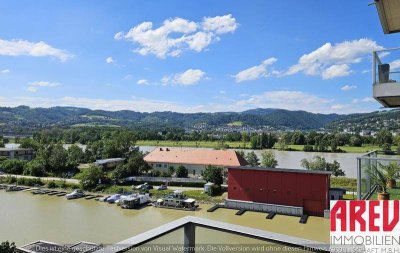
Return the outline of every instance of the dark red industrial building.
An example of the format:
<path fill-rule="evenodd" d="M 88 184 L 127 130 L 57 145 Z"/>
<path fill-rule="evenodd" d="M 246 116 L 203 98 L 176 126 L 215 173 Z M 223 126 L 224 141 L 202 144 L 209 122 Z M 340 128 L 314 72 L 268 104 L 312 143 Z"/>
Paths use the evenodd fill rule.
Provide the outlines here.
<path fill-rule="evenodd" d="M 298 207 L 302 207 L 306 214 L 311 215 L 324 216 L 324 210 L 329 210 L 329 204 L 330 172 L 320 171 L 299 170 L 289 169 L 241 167 L 232 167 L 228 169 L 228 199 L 232 200 L 247 201 L 261 203 L 281 205 Z"/>

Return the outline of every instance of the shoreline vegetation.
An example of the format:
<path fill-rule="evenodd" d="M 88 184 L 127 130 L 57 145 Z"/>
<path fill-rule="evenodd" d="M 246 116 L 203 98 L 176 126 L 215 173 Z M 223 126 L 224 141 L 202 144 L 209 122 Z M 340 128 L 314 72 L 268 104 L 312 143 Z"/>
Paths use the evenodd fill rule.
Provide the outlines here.
<path fill-rule="evenodd" d="M 76 183 L 68 182 L 64 179 L 60 178 L 54 178 L 48 179 L 44 177 L 29 177 L 10 175 L 2 175 L 0 178 L 0 184 L 7 184 L 9 185 L 16 184 L 20 186 L 35 187 L 42 186 L 44 189 L 66 191 L 71 191 L 75 189 L 81 189 L 79 182 Z M 169 189 L 160 191 L 156 189 L 152 189 L 148 192 L 152 194 L 153 199 L 159 198 L 169 193 L 178 188 L 182 188 L 185 194 L 190 198 L 194 198 L 197 202 L 205 204 L 215 204 L 220 203 L 228 196 L 225 190 L 215 196 L 210 196 L 203 192 L 203 188 L 194 189 L 195 187 L 176 186 Z M 107 185 L 100 191 L 85 191 L 89 194 L 104 195 L 110 195 L 120 193 L 132 192 L 132 185 L 137 185 L 143 182 L 136 182 L 129 185 Z M 341 177 L 331 177 L 331 187 L 344 188 L 350 192 L 356 192 L 357 184 L 357 180 L 353 178 Z M 352 194 L 346 194 L 348 195 L 346 199 L 353 198 Z"/>
<path fill-rule="evenodd" d="M 139 140 L 135 142 L 137 146 L 160 146 L 177 147 L 200 148 L 208 148 L 221 149 L 225 148 L 234 149 L 251 149 L 251 142 L 220 141 L 179 141 L 159 140 L 161 141 L 153 140 Z M 373 150 L 379 150 L 382 148 L 377 145 L 365 145 L 360 147 L 346 146 L 338 146 L 338 152 L 326 151 L 332 153 L 366 153 Z M 304 147 L 308 145 L 292 145 L 288 144 L 285 151 L 304 151 Z M 277 142 L 272 149 L 279 150 L 279 145 Z M 392 146 L 393 150 L 396 150 L 397 146 Z M 317 152 L 316 150 L 311 152 Z"/>
<path fill-rule="evenodd" d="M 60 178 L 52 178 L 48 179 L 45 177 L 28 177 L 12 175 L 2 175 L 0 178 L 0 184 L 11 185 L 18 184 L 16 185 L 36 188 L 40 186 L 41 188 L 48 190 L 73 191 L 75 189 L 83 189 L 79 183 L 68 182 L 64 179 Z M 175 186 L 170 189 L 160 191 L 156 189 L 148 190 L 154 200 L 167 194 L 172 193 L 174 189 L 181 188 L 183 189 L 186 196 L 190 198 L 194 198 L 199 203 L 208 204 L 210 203 L 217 204 L 222 202 L 226 195 L 225 190 L 215 196 L 210 196 L 203 192 L 203 188 L 199 188 L 180 186 Z M 136 192 L 132 189 L 132 185 L 138 185 L 144 182 L 135 182 L 129 185 L 104 185 L 101 191 L 85 191 L 87 194 L 100 195 L 106 196 L 107 195 Z"/>

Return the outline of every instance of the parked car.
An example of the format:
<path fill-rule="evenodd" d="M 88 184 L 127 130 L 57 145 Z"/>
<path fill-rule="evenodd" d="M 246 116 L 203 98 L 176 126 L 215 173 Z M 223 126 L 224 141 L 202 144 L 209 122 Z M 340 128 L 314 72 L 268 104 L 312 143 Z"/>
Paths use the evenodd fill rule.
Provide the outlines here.
<path fill-rule="evenodd" d="M 147 182 L 141 185 L 139 185 L 133 188 L 137 189 L 135 190 L 141 190 L 146 191 L 154 188 L 153 187 L 153 186 L 148 184 Z"/>
<path fill-rule="evenodd" d="M 167 185 L 161 185 L 157 187 L 157 190 L 164 190 L 168 189 Z"/>

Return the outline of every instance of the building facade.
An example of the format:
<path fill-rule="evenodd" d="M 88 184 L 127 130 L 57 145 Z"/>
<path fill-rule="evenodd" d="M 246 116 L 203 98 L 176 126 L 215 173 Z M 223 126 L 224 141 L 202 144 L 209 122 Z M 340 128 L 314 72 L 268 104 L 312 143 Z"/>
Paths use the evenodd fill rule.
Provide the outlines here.
<path fill-rule="evenodd" d="M 163 171 L 168 171 L 170 167 L 177 168 L 180 166 L 184 166 L 188 171 L 189 176 L 200 176 L 202 171 L 209 165 L 213 166 L 226 168 L 234 166 L 242 166 L 247 165 L 247 161 L 233 150 L 221 150 L 199 149 L 166 148 L 157 148 L 144 157 L 144 159 L 153 169 Z"/>
<path fill-rule="evenodd" d="M 233 167 L 235 168 L 228 168 L 228 199 L 231 200 L 287 206 L 302 208 L 304 213 L 311 215 L 323 216 L 325 210 L 329 210 L 329 202 L 330 172 L 271 168 Z"/>
<path fill-rule="evenodd" d="M 12 159 L 29 161 L 33 159 L 34 157 L 34 151 L 33 149 L 17 148 L 0 148 L 0 157 L 6 157 L 6 159 Z"/>

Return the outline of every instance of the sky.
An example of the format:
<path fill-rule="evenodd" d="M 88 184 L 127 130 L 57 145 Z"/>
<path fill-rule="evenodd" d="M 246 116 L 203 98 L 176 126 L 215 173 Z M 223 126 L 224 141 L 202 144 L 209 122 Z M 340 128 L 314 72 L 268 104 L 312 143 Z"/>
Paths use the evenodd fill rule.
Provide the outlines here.
<path fill-rule="evenodd" d="M 337 113 L 342 114 L 380 110 L 380 105 L 372 99 L 371 51 L 399 46 L 400 34 L 384 35 L 378 17 L 375 6 L 367 6 L 372 1 L 356 0 L 317 1 L 313 0 L 294 1 L 286 0 L 279 1 L 175 0 L 65 1 L 23 0 L 17 1 L 1 1 L 0 10 L 0 106 L 14 107 L 20 105 L 35 107 L 70 106 L 109 110 L 131 110 L 144 112 L 163 111 L 192 112 L 242 111 L 254 108 L 279 108 L 293 110 L 303 110 L 316 113 Z M 391 62 L 397 60 L 394 55 L 382 55 L 385 61 Z"/>

